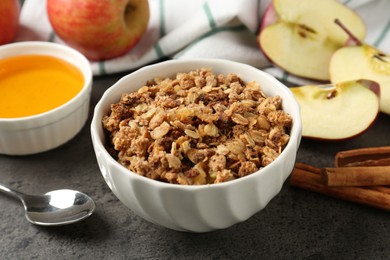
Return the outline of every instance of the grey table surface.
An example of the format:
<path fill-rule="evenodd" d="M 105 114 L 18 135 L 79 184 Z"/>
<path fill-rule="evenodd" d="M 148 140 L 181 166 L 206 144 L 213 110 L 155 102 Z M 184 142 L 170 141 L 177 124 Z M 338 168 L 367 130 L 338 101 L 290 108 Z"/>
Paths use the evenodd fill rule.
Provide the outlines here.
<path fill-rule="evenodd" d="M 390 216 L 388 212 L 348 202 L 292 187 L 287 179 L 281 191 L 265 208 L 246 221 L 226 229 L 200 234 L 173 231 L 150 223 L 135 215 L 120 202 L 109 189 L 100 173 L 93 150 L 90 135 L 90 123 L 93 109 L 105 90 L 126 73 L 107 76 L 94 77 L 94 82 L 88 122 L 76 137 L 64 145 L 51 151 L 29 156 L 12 156 L 0 155 L 0 178 L 1 182 L 28 193 L 37 194 L 60 188 L 68 188 L 82 191 L 93 197 L 97 206 L 96 212 L 85 221 L 72 225 L 57 227 L 42 227 L 33 225 L 26 221 L 21 203 L 7 196 L 0 195 L 0 259 L 293 259 L 390 259 Z M 351 140 L 339 142 L 323 142 L 303 139 L 299 148 L 297 160 L 320 167 L 331 166 L 336 152 L 349 149 L 390 145 L 390 116 L 381 113 L 374 125 L 362 135 Z"/>

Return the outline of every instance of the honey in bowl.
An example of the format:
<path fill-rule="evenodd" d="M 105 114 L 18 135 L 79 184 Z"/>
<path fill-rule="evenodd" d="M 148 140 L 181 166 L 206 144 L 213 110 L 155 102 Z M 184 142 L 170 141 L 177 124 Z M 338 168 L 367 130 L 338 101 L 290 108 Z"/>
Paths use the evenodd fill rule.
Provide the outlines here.
<path fill-rule="evenodd" d="M 22 55 L 0 59 L 0 118 L 15 118 L 35 115 L 46 112 L 60 106 L 70 100 L 80 92 L 84 84 L 84 79 L 80 70 L 65 60 L 51 56 L 45 55 Z"/>

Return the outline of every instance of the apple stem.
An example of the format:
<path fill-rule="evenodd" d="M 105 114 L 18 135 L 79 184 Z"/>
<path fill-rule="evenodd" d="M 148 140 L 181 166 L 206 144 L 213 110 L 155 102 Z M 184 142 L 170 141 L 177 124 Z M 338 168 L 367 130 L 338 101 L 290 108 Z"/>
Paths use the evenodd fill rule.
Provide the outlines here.
<path fill-rule="evenodd" d="M 342 28 L 340 29 L 343 29 L 353 42 L 354 41 L 358 46 L 359 44 L 359 46 L 363 44 L 361 40 L 356 37 L 340 20 L 336 18 L 334 22 Z"/>

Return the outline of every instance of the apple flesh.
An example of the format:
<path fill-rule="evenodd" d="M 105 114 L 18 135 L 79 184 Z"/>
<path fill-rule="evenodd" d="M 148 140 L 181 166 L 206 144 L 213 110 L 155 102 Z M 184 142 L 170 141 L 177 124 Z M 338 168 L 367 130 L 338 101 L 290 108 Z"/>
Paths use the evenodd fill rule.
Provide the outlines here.
<path fill-rule="evenodd" d="M 148 0 L 47 0 L 47 11 L 50 22 L 56 34 L 67 44 L 83 53 L 88 59 L 96 61 L 114 58 L 123 55 L 132 49 L 139 41 L 147 29 L 150 13 Z"/>
<path fill-rule="evenodd" d="M 350 31 L 344 27 L 344 25 L 339 22 L 337 23 L 350 35 L 354 45 L 344 47 L 336 51 L 333 55 L 331 59 L 329 68 L 331 81 L 333 83 L 350 80 L 355 80 L 361 78 L 376 81 L 380 86 L 380 111 L 390 115 L 390 56 L 371 46 L 354 38 Z"/>
<path fill-rule="evenodd" d="M 342 19 L 354 32 L 359 39 L 363 39 L 366 34 L 366 28 L 362 19 L 352 10 L 334 0 L 323 0 L 319 1 L 307 0 L 273 0 L 270 5 L 266 10 L 260 26 L 260 32 L 257 38 L 260 47 L 266 56 L 276 65 L 288 72 L 295 75 L 307 78 L 319 80 L 329 80 L 329 64 L 332 54 L 338 49 L 345 45 L 348 40 L 348 36 L 333 22 L 337 18 Z"/>
<path fill-rule="evenodd" d="M 361 78 L 377 81 L 380 86 L 381 95 L 380 96 L 380 111 L 390 115 L 390 56 L 382 53 L 373 47 L 365 44 L 361 46 L 353 46 L 345 47 L 337 51 L 332 57 L 330 65 L 331 82 L 339 82 L 349 80 L 355 80 Z"/>
<path fill-rule="evenodd" d="M 1 0 L 0 3 L 0 45 L 1 45 L 13 42 L 17 34 L 19 25 L 19 21 L 20 5 L 19 0 Z"/>
<path fill-rule="evenodd" d="M 360 80 L 356 81 L 348 81 L 335 84 L 321 85 L 310 85 L 292 88 L 290 89 L 300 106 L 302 121 L 302 136 L 315 139 L 330 140 L 340 140 L 352 138 L 364 132 L 375 120 L 379 111 L 379 86 L 376 82 L 367 80 Z"/>

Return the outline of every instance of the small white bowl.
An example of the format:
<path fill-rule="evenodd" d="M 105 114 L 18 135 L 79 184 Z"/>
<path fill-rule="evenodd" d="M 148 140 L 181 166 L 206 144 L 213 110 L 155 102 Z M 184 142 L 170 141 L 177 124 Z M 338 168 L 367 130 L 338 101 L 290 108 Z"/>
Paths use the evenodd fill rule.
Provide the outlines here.
<path fill-rule="evenodd" d="M 46 151 L 62 145 L 74 137 L 81 129 L 85 124 L 88 117 L 89 103 L 91 94 L 92 78 L 92 74 L 89 61 L 79 52 L 63 45 L 53 43 L 36 41 L 34 42 L 18 42 L 0 46 L 0 59 L 14 56 L 35 54 L 40 55 L 50 55 L 64 60 L 69 62 L 81 70 L 85 82 L 83 87 L 79 93 L 68 102 L 47 112 L 31 116 L 16 118 L 0 118 L 0 154 L 15 155 L 24 155 L 33 154 Z"/>
<path fill-rule="evenodd" d="M 265 207 L 272 198 L 279 193 L 285 180 L 290 174 L 294 165 L 297 151 L 301 138 L 301 121 L 299 107 L 289 89 L 278 81 L 272 76 L 251 66 L 230 61 L 222 60 L 201 59 L 197 60 L 176 60 L 164 62 L 142 68 L 135 72 L 122 78 L 113 86 L 107 90 L 95 108 L 91 129 L 92 140 L 100 170 L 106 182 L 116 196 L 129 208 L 136 214 L 153 223 L 172 229 L 180 231 L 203 232 L 226 228 L 247 219 Z M 105 147 L 105 137 L 102 125 L 102 118 L 110 112 L 110 104 L 118 102 L 122 93 L 135 91 L 148 81 L 156 77 L 172 77 L 178 72 L 187 72 L 203 67 L 211 68 L 216 74 L 221 73 L 226 75 L 231 72 L 235 73 L 245 81 L 257 80 L 265 93 L 270 96 L 280 95 L 282 98 L 283 110 L 289 113 L 293 119 L 293 125 L 291 130 L 289 143 L 275 161 L 259 171 L 250 175 L 229 182 L 207 185 L 189 186 L 165 183 L 154 180 L 135 174 L 121 165 L 110 156 Z"/>

